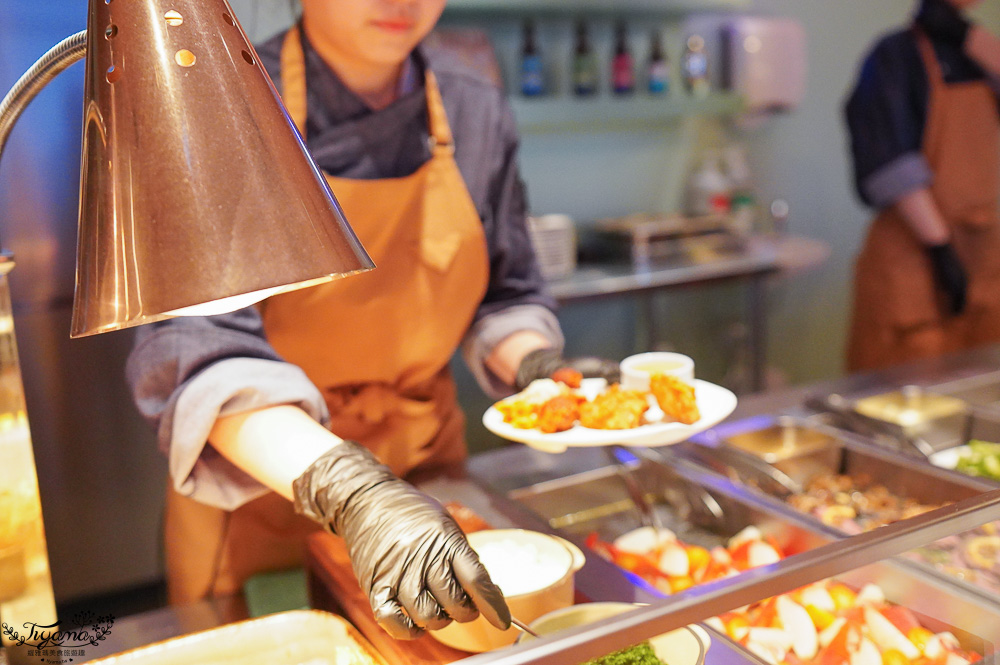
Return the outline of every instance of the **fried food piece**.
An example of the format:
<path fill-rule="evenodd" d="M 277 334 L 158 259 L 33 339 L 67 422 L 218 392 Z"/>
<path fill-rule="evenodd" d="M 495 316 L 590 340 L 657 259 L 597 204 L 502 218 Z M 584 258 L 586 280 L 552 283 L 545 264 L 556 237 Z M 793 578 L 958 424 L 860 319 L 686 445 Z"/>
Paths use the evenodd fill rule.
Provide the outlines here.
<path fill-rule="evenodd" d="M 582 400 L 579 396 L 568 394 L 552 398 L 543 404 L 538 415 L 538 429 L 545 433 L 553 433 L 571 429 L 579 418 L 580 414 L 580 404 Z"/>
<path fill-rule="evenodd" d="M 555 370 L 550 377 L 552 380 L 566 384 L 569 388 L 580 388 L 583 377 L 582 373 L 576 370 L 566 367 Z"/>
<path fill-rule="evenodd" d="M 607 429 L 611 430 L 635 428 L 643 424 L 643 416 L 650 406 L 644 392 L 633 390 L 622 390 L 618 384 L 614 384 L 605 391 L 598 395 L 591 401 L 583 403 L 580 407 L 580 422 L 585 427 L 596 429 Z"/>
<path fill-rule="evenodd" d="M 516 428 L 523 429 L 531 429 L 536 427 L 538 422 L 538 416 L 541 408 L 540 404 L 512 398 L 500 401 L 495 404 L 496 409 L 502 414 L 504 421 Z"/>
<path fill-rule="evenodd" d="M 700 419 L 700 413 L 697 406 L 694 387 L 670 375 L 658 374 L 652 374 L 650 378 L 650 390 L 665 415 L 681 423 L 691 425 Z"/>

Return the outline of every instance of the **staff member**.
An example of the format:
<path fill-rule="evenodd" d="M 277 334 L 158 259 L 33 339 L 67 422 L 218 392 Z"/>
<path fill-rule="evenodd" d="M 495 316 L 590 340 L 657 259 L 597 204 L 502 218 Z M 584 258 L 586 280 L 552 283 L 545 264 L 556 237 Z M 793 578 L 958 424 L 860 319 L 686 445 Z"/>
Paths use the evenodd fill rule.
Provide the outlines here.
<path fill-rule="evenodd" d="M 168 493 L 165 525 L 169 595 L 174 602 L 237 591 L 249 575 L 298 563 L 302 539 L 320 523 L 346 540 L 355 572 L 384 628 L 401 638 L 482 613 L 499 628 L 509 626 L 507 606 L 452 519 L 439 505 L 397 477 L 460 461 L 465 457 L 464 424 L 447 364 L 459 345 L 476 378 L 496 397 L 571 362 L 561 359 L 562 336 L 529 244 L 514 122 L 500 88 L 447 53 L 418 47 L 442 13 L 446 0 L 302 0 L 302 22 L 261 46 L 259 55 L 358 236 L 378 267 L 374 271 L 272 298 L 260 306 L 217 317 L 173 319 L 139 330 L 127 370 L 137 405 L 158 430 L 160 445 L 168 452 L 172 486 Z M 613 364 L 590 359 L 588 374 L 614 370 Z"/>
<path fill-rule="evenodd" d="M 971 24 L 961 11 L 980 0 L 921 0 L 912 26 L 882 38 L 865 60 L 846 107 L 857 189 L 863 201 L 878 210 L 856 265 L 853 319 L 846 362 L 851 370 L 876 369 L 1000 340 L 1000 217 L 997 203 L 1000 184 L 1000 121 L 997 104 L 1000 47 L 997 39 L 983 28 Z"/>

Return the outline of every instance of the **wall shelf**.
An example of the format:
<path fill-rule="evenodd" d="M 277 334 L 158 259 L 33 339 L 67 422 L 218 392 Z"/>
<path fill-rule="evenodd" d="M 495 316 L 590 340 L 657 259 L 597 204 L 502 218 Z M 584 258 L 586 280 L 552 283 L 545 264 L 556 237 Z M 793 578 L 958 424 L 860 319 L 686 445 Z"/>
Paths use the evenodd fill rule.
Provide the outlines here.
<path fill-rule="evenodd" d="M 620 98 L 605 97 L 587 98 L 511 98 L 511 103 L 521 134 L 603 130 L 608 131 L 666 127 L 681 117 L 701 115 L 725 116 L 739 112 L 743 106 L 741 96 L 729 93 L 713 93 L 704 98 L 694 98 L 676 90 L 663 98 L 635 96 Z"/>
<path fill-rule="evenodd" d="M 678 16 L 692 13 L 714 11 L 733 11 L 747 8 L 750 4 L 749 0 L 449 0 L 444 15 L 457 17 L 491 15 L 566 15 L 581 14 L 596 15 L 649 14 L 663 16 Z"/>

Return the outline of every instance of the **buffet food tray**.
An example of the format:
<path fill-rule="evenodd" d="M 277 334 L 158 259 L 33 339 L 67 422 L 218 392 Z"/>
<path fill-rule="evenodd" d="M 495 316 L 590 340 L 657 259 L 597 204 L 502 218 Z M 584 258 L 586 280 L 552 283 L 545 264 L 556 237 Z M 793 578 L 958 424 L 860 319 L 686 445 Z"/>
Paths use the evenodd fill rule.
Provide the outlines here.
<path fill-rule="evenodd" d="M 751 525 L 790 554 L 808 551 L 836 540 L 835 534 L 802 520 L 792 509 L 775 502 L 762 501 L 717 475 L 707 473 L 684 460 L 674 459 L 669 466 L 650 459 L 638 459 L 631 469 L 664 526 L 676 532 L 679 540 L 708 548 L 715 547 Z M 957 635 L 964 646 L 990 655 L 1000 622 L 1000 607 L 993 599 L 952 584 L 930 571 L 889 560 L 859 568 L 836 578 L 857 589 L 870 582 L 882 588 L 888 600 L 913 610 L 933 630 L 946 630 Z M 604 467 L 512 490 L 508 496 L 541 516 L 560 533 L 584 546 L 595 535 L 605 542 L 641 526 L 640 513 L 615 467 Z M 746 660 L 757 662 L 754 656 L 745 651 Z M 717 634 L 720 640 L 732 642 L 724 634 Z M 634 583 L 641 586 L 644 581 L 634 578 Z"/>
<path fill-rule="evenodd" d="M 799 516 L 814 528 L 842 538 L 935 507 L 973 497 L 992 488 L 992 482 L 932 466 L 925 460 L 900 455 L 838 429 L 805 419 L 766 416 L 728 424 L 725 429 L 676 447 L 675 453 L 744 486 L 784 509 L 793 505 Z M 973 594 L 985 594 L 1000 603 L 1000 569 L 995 565 L 976 572 L 994 546 L 1000 545 L 1000 525 L 987 525 L 974 532 L 956 534 L 945 541 L 907 554 L 906 564 L 945 578 L 947 582 Z M 774 482 L 752 465 L 742 465 L 729 449 L 736 442 L 772 437 L 779 428 L 785 441 L 803 441 L 806 445 L 790 447 L 779 459 L 766 460 L 766 464 L 791 481 L 797 488 Z"/>

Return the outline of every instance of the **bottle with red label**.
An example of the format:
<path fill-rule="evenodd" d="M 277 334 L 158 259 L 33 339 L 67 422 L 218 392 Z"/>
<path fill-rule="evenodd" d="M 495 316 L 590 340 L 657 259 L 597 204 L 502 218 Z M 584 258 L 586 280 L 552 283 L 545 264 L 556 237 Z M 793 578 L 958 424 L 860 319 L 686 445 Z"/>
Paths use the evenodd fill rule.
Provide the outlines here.
<path fill-rule="evenodd" d="M 616 95 L 628 95 L 633 93 L 635 88 L 634 62 L 628 46 L 628 33 L 627 26 L 623 20 L 617 24 L 616 31 L 615 46 L 611 72 L 612 90 Z"/>
<path fill-rule="evenodd" d="M 700 216 L 716 214 L 724 214 L 729 212 L 731 203 L 731 188 L 729 180 L 723 172 L 720 163 L 720 156 L 718 150 L 706 150 L 697 169 L 693 171 L 689 177 L 685 194 L 685 213 L 691 216 Z"/>

